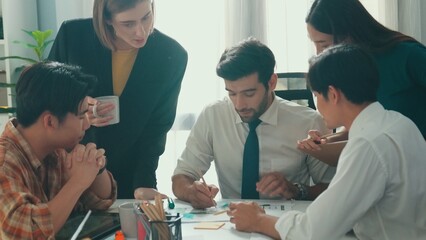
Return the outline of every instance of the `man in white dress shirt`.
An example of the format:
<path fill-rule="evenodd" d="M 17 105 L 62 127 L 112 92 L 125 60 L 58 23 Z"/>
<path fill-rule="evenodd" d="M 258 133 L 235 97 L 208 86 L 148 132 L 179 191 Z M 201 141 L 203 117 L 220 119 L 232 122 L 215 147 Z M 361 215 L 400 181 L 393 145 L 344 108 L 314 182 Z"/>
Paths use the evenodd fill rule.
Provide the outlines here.
<path fill-rule="evenodd" d="M 336 174 L 329 186 L 307 209 L 305 213 L 294 211 L 286 212 L 279 218 L 266 215 L 256 204 L 231 204 L 229 214 L 238 231 L 260 232 L 276 238 L 289 239 L 339 239 L 352 228 L 359 239 L 411 239 L 426 239 L 426 173 L 426 144 L 419 130 L 411 120 L 397 112 L 385 110 L 375 97 L 379 84 L 378 71 L 372 58 L 364 51 L 357 47 L 348 45 L 342 45 L 331 48 L 313 59 L 308 75 L 309 84 L 317 99 L 317 106 L 329 128 L 343 126 L 350 131 L 347 144 L 340 156 Z"/>
<path fill-rule="evenodd" d="M 335 172 L 335 169 L 305 154 L 297 149 L 297 140 L 305 137 L 309 129 L 318 129 L 323 133 L 329 132 L 320 115 L 314 110 L 282 99 L 274 95 L 274 91 L 277 81 L 277 76 L 274 72 L 275 62 L 274 56 L 270 49 L 258 41 L 251 38 L 240 43 L 224 52 L 217 66 L 217 74 L 225 80 L 226 90 L 229 96 L 222 100 L 214 102 L 205 108 L 198 118 L 187 141 L 186 148 L 179 159 L 172 178 L 174 194 L 180 199 L 191 203 L 193 207 L 200 208 L 209 207 L 215 205 L 214 198 L 219 190 L 215 185 L 206 186 L 198 180 L 209 168 L 213 161 L 216 168 L 222 198 L 241 199 L 241 194 L 244 145 L 248 134 L 248 123 L 260 119 L 262 123 L 256 128 L 259 144 L 259 174 L 260 178 L 256 185 L 260 198 L 313 199 L 321 193 L 327 186 Z M 314 185 L 309 185 L 312 178 Z"/>

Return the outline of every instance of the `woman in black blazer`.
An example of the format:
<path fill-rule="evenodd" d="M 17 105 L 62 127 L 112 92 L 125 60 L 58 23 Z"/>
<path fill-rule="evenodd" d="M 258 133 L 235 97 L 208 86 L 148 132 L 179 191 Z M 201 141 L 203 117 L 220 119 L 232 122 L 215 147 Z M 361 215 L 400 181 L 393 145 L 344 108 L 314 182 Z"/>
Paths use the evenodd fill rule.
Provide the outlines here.
<path fill-rule="evenodd" d="M 159 31 L 153 27 L 153 2 L 149 0 L 135 0 L 131 1 L 111 0 L 94 0 L 93 19 L 80 19 L 67 21 L 62 24 L 49 55 L 48 59 L 81 66 L 84 72 L 97 76 L 99 82 L 93 96 L 119 95 L 120 123 L 108 125 L 109 118 L 94 118 L 91 107 L 88 114 L 93 126 L 86 134 L 84 142 L 96 142 L 98 147 L 105 149 L 108 162 L 108 168 L 113 174 L 118 184 L 118 198 L 126 198 L 151 199 L 157 194 L 156 187 L 157 183 L 155 172 L 158 166 L 159 156 L 164 152 L 167 133 L 170 129 L 174 121 L 181 83 L 187 64 L 187 54 L 184 48 L 177 42 Z M 109 112 L 111 105 L 98 106 L 98 111 L 104 110 Z M 96 99 L 91 99 L 93 104 L 97 104 Z"/>

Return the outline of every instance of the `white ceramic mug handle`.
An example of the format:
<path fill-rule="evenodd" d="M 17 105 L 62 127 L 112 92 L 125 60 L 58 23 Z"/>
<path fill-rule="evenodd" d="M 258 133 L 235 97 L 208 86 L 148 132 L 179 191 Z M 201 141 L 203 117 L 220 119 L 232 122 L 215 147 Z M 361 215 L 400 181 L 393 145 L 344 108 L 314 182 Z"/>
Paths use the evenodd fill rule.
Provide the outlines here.
<path fill-rule="evenodd" d="M 98 118 L 102 117 L 101 116 L 97 114 L 97 107 L 99 104 L 99 102 L 97 102 L 97 103 L 93 105 L 93 110 L 92 110 L 94 117 Z"/>

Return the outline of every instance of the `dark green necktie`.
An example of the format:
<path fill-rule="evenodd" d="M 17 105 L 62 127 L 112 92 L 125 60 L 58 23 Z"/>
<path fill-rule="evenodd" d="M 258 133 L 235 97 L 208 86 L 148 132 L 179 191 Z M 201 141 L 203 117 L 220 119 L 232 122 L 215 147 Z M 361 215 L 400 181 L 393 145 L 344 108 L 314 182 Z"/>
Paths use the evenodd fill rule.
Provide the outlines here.
<path fill-rule="evenodd" d="M 257 126 L 261 123 L 261 120 L 257 119 L 249 123 L 249 131 L 244 148 L 243 159 L 242 187 L 241 194 L 241 199 L 259 199 L 259 194 L 256 190 L 256 183 L 259 179 L 259 144 L 257 135 L 256 130 Z"/>

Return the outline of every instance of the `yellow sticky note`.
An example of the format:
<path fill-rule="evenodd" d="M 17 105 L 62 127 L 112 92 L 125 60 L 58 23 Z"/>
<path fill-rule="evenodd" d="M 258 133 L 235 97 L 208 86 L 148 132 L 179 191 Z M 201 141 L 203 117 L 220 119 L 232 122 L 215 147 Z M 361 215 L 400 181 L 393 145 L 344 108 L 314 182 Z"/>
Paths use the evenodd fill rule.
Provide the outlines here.
<path fill-rule="evenodd" d="M 193 229 L 201 229 L 212 230 L 216 230 L 222 227 L 225 223 L 223 222 L 202 222 L 193 227 L 195 228 Z"/>

